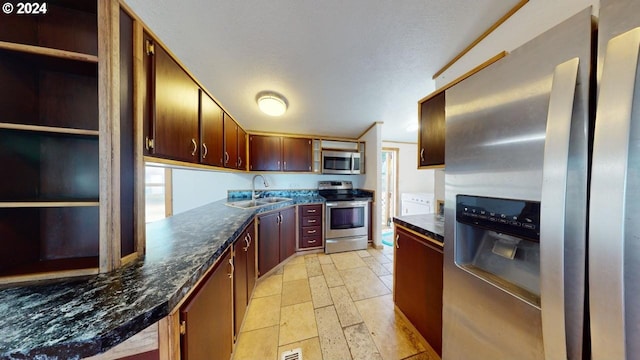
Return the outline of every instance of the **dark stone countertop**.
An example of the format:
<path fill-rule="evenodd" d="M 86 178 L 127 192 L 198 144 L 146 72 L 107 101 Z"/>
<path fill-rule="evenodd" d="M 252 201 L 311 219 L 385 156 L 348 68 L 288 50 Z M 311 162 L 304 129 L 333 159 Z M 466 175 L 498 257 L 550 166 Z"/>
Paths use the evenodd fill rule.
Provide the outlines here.
<path fill-rule="evenodd" d="M 251 221 L 256 214 L 298 204 L 321 203 L 325 200 L 312 192 L 303 196 L 288 196 L 294 200 L 253 209 L 242 209 L 226 206 L 224 199 L 147 225 L 146 256 L 110 273 L 78 278 L 73 278 L 15 286 L 3 286 L 0 292 L 0 359 L 76 359 L 101 353 L 120 343 L 168 315 L 208 269 L 217 261 L 232 242 Z"/>
<path fill-rule="evenodd" d="M 418 215 L 408 215 L 396 217 L 393 218 L 394 223 L 398 224 L 438 241 L 444 244 L 444 222 L 438 219 L 437 214 L 420 214 Z"/>

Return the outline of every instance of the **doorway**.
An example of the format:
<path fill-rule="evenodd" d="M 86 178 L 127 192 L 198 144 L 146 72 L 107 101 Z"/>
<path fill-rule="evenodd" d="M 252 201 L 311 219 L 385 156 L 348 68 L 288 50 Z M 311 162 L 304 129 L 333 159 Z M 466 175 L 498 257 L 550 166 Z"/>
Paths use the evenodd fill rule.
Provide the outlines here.
<path fill-rule="evenodd" d="M 399 148 L 389 148 L 385 147 L 382 149 L 381 182 L 382 186 L 381 203 L 382 207 L 381 216 L 382 242 L 384 245 L 393 246 L 393 218 L 396 214 L 397 204 L 398 163 Z"/>

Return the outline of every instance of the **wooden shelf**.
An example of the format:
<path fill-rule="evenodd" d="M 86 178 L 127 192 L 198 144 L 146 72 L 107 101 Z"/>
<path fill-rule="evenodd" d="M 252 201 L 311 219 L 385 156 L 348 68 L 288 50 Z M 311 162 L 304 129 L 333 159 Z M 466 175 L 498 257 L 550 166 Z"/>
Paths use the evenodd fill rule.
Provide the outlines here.
<path fill-rule="evenodd" d="M 53 57 L 61 59 L 92 63 L 98 63 L 98 56 L 87 54 L 69 51 L 37 46 L 15 43 L 0 41 L 0 49 L 3 49 L 16 52 Z"/>
<path fill-rule="evenodd" d="M 0 208 L 42 208 L 65 207 L 95 207 L 100 205 L 98 201 L 22 201 L 18 202 L 0 202 Z"/>
<path fill-rule="evenodd" d="M 74 135 L 95 136 L 99 136 L 99 131 L 97 130 L 76 129 L 72 128 L 57 127 L 34 125 L 23 124 L 5 123 L 0 123 L 0 129 L 6 129 L 27 131 L 40 132 L 44 132 L 58 134 Z"/>
<path fill-rule="evenodd" d="M 99 261 L 98 257 L 83 257 L 81 258 L 60 259 L 52 260 L 46 260 L 29 263 L 14 267 L 0 272 L 0 284 L 4 284 L 29 281 L 34 281 L 47 279 L 77 276 L 82 276 L 98 274 Z"/>

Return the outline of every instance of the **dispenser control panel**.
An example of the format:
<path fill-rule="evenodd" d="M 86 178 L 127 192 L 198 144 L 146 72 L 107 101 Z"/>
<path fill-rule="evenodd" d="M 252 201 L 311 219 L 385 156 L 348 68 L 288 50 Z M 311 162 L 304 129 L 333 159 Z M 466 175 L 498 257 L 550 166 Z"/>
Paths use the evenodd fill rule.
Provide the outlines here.
<path fill-rule="evenodd" d="M 540 234 L 540 202 L 521 200 L 496 198 L 462 195 L 457 195 L 456 203 L 456 220 L 462 223 L 476 226 L 494 231 L 528 239 L 534 241 L 539 242 Z"/>

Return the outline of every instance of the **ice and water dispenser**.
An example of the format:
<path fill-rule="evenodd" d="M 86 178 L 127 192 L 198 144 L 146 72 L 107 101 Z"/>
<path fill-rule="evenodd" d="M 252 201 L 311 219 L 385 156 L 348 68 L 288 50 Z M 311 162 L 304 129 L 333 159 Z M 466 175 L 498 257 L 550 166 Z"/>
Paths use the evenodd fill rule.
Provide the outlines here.
<path fill-rule="evenodd" d="M 462 195 L 457 195 L 456 204 L 455 263 L 463 269 L 507 292 L 538 307 L 540 306 L 540 251 L 539 247 L 540 231 L 540 202 Z"/>

